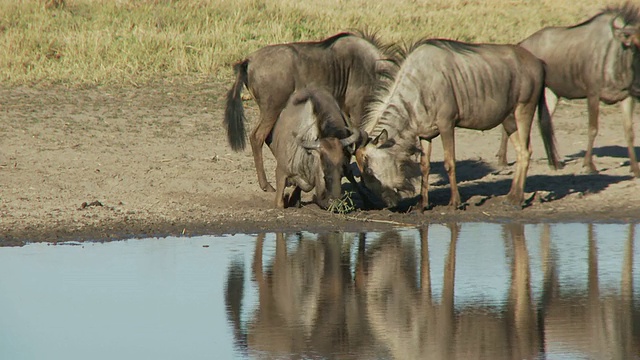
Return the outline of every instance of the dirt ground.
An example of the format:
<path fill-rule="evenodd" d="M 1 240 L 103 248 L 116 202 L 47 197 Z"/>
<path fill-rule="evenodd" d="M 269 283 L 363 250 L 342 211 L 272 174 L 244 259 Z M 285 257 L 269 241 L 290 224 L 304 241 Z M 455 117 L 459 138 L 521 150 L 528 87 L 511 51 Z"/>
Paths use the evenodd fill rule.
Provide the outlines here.
<path fill-rule="evenodd" d="M 250 148 L 237 154 L 228 147 L 222 124 L 225 94 L 230 82 L 201 84 L 169 83 L 123 90 L 50 88 L 42 91 L 26 87 L 0 90 L 0 245 L 17 245 L 29 241 L 97 240 L 149 236 L 245 233 L 269 231 L 380 230 L 393 226 L 416 225 L 432 222 L 480 221 L 576 221 L 631 222 L 640 219 L 640 182 L 630 175 L 619 106 L 604 106 L 601 112 L 600 131 L 596 140 L 595 161 L 600 173 L 593 176 L 581 173 L 581 160 L 587 141 L 586 104 L 582 101 L 560 102 L 554 119 L 559 151 L 567 166 L 556 172 L 547 166 L 537 126 L 532 130 L 533 159 L 525 189 L 531 197 L 529 206 L 521 210 L 504 205 L 500 196 L 509 192 L 513 167 L 499 169 L 494 156 L 501 138 L 499 129 L 484 132 L 461 130 L 456 131 L 457 168 L 462 200 L 470 203 L 465 211 L 448 208 L 449 186 L 442 164 L 442 151 L 439 139 L 434 141 L 430 196 L 435 208 L 423 214 L 415 211 L 406 213 L 383 210 L 356 211 L 346 215 L 332 214 L 310 203 L 310 194 L 303 195 L 303 208 L 273 209 L 274 193 L 263 193 L 258 186 Z M 255 103 L 250 99 L 244 103 L 248 120 L 247 128 L 252 129 L 258 118 Z M 275 160 L 265 146 L 267 176 L 273 185 Z M 509 159 L 514 160 L 514 151 L 510 146 Z"/>

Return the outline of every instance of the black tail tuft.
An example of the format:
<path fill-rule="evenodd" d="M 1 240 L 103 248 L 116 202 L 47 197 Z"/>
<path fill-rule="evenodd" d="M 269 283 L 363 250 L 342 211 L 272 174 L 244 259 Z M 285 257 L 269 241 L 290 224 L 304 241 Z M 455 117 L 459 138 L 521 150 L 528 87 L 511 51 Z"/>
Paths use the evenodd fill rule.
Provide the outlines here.
<path fill-rule="evenodd" d="M 234 71 L 236 75 L 236 80 L 233 86 L 227 93 L 226 106 L 224 120 L 224 124 L 227 131 L 228 142 L 234 151 L 240 151 L 245 149 L 246 145 L 246 141 L 245 118 L 241 95 L 242 89 L 247 83 L 247 69 L 248 61 L 245 60 L 234 65 Z"/>
<path fill-rule="evenodd" d="M 545 90 L 543 87 L 538 106 L 538 117 L 539 127 L 547 156 L 549 165 L 556 170 L 561 169 L 563 165 L 558 158 L 555 137 L 552 122 L 551 115 L 547 106 L 546 101 Z"/>

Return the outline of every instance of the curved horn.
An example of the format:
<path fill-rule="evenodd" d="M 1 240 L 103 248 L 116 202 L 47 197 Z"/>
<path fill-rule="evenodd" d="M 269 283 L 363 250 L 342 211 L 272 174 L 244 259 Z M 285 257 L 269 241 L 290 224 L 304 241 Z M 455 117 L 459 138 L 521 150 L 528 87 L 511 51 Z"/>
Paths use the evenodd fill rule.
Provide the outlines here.
<path fill-rule="evenodd" d="M 300 145 L 306 149 L 309 150 L 316 150 L 320 149 L 320 142 L 316 140 L 317 141 L 301 141 Z"/>
<path fill-rule="evenodd" d="M 367 132 L 364 130 L 359 130 L 360 132 L 360 140 L 358 144 L 356 146 L 357 148 L 365 146 L 369 140 L 369 136 Z"/>
<path fill-rule="evenodd" d="M 351 135 L 349 137 L 341 139 L 340 142 L 343 147 L 349 146 L 353 144 L 357 141 L 359 140 L 361 135 L 359 131 L 355 130 L 357 131 L 353 131 Z"/>

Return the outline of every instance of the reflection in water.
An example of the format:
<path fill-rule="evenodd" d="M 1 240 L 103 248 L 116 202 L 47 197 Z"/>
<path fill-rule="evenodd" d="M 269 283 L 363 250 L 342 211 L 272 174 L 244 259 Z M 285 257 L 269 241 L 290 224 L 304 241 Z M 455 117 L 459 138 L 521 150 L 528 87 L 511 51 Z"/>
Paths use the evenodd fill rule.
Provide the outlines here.
<path fill-rule="evenodd" d="M 362 234 L 351 240 L 348 234 L 296 235 L 275 234 L 275 253 L 265 257 L 265 235 L 257 236 L 251 267 L 251 281 L 257 289 L 257 305 L 243 320 L 242 315 L 244 276 L 242 263 L 233 263 L 228 272 L 226 292 L 227 314 L 235 335 L 237 350 L 249 357 L 297 357 L 427 359 L 532 359 L 549 358 L 640 359 L 640 307 L 634 303 L 634 225 L 630 225 L 619 256 L 612 258 L 609 247 L 621 244 L 615 240 L 598 244 L 593 225 L 588 225 L 586 239 L 553 236 L 549 225 L 538 225 L 535 239 L 527 239 L 524 224 L 502 224 L 502 239 L 493 239 L 472 229 L 466 234 L 459 224 L 448 224 L 446 233 L 438 224 L 412 231 L 392 231 L 367 238 Z M 586 286 L 576 285 L 576 269 L 586 268 Z M 618 285 L 601 283 L 603 277 L 611 280 L 611 273 L 616 273 Z M 477 296 L 477 283 L 483 287 L 482 296 Z M 586 257 L 575 256 L 586 248 Z M 486 255 L 486 249 L 502 251 Z M 607 254 L 608 259 L 598 259 L 601 253 Z M 604 266 L 608 274 L 598 274 Z"/>

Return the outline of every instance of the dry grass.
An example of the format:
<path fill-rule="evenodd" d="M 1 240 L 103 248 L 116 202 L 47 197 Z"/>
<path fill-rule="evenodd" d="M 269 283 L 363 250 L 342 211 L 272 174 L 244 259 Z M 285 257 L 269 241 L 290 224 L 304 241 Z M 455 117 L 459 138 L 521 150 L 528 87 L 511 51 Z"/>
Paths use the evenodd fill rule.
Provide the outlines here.
<path fill-rule="evenodd" d="M 509 43 L 516 42 L 543 26 L 572 24 L 590 17 L 603 6 L 601 1 L 547 0 L 510 1 L 506 0 L 436 0 L 430 1 L 408 0 L 318 0 L 311 2 L 292 0 L 75 0 L 0 0 L 0 48 L 5 49 L 0 55 L 0 79 L 4 86 L 61 84 L 76 86 L 101 84 L 116 85 L 142 84 L 156 79 L 187 78 L 195 81 L 229 76 L 231 64 L 250 52 L 271 43 L 319 39 L 343 30 L 367 28 L 376 32 L 387 42 L 410 42 L 422 37 L 446 37 L 465 41 Z"/>

